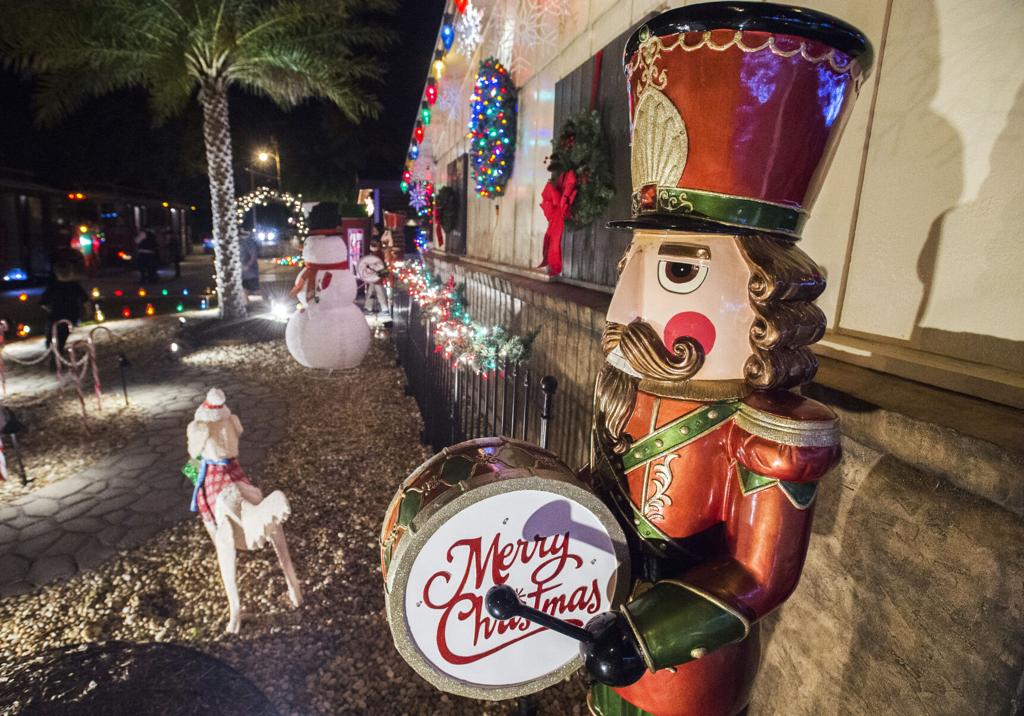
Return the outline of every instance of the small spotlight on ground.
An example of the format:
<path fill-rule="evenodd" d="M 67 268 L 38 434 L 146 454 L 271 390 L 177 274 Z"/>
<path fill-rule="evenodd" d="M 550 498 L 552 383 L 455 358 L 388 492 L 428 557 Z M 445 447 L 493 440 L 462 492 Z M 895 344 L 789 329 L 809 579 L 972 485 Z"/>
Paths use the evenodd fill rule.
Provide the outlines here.
<path fill-rule="evenodd" d="M 184 325 L 187 322 L 185 317 L 183 316 L 179 316 L 178 319 L 180 324 Z"/>
<path fill-rule="evenodd" d="M 176 342 L 172 342 L 169 347 L 171 352 L 175 354 L 179 352 L 180 348 L 179 344 Z"/>
<path fill-rule="evenodd" d="M 271 303 L 270 317 L 274 320 L 282 322 L 286 322 L 289 317 L 289 309 L 287 305 L 276 301 Z"/>

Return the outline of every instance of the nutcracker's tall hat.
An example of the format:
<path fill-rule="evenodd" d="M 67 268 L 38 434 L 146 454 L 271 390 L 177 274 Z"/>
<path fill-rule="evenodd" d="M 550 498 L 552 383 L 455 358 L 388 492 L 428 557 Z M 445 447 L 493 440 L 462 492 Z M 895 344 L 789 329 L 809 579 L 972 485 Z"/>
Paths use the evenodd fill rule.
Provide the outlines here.
<path fill-rule="evenodd" d="M 629 95 L 632 142 L 632 219 L 612 222 L 613 227 L 766 234 L 791 240 L 798 239 L 828 167 L 856 95 L 868 73 L 874 56 L 869 42 L 861 32 L 837 18 L 812 10 L 757 2 L 717 2 L 687 6 L 661 14 L 640 27 L 627 42 L 623 59 Z"/>

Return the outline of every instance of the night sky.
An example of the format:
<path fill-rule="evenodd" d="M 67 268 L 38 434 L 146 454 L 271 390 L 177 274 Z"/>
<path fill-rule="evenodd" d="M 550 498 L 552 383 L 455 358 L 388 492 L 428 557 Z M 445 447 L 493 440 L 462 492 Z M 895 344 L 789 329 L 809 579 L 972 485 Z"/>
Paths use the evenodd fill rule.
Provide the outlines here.
<path fill-rule="evenodd" d="M 242 169 L 259 148 L 275 136 L 280 146 L 284 189 L 303 193 L 306 199 L 335 199 L 358 179 L 398 180 L 443 9 L 445 0 L 404 0 L 389 22 L 399 36 L 392 49 L 383 54 L 382 82 L 373 89 L 384 106 L 380 118 L 354 126 L 326 102 L 310 102 L 286 113 L 267 100 L 234 90 L 229 100 L 238 192 L 248 191 L 249 179 Z M 32 122 L 32 81 L 0 71 L 0 169 L 30 172 L 35 180 L 69 189 L 109 184 L 161 193 L 208 206 L 204 153 L 201 136 L 201 111 L 194 99 L 184 113 L 159 127 L 152 123 L 144 90 L 120 91 L 93 102 L 58 125 L 41 129 Z"/>

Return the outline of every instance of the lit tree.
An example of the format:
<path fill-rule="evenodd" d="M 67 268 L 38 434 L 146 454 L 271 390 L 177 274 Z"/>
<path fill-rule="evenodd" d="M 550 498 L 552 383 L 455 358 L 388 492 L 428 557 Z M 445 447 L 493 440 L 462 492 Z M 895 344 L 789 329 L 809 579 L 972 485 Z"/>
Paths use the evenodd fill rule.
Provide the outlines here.
<path fill-rule="evenodd" d="M 203 127 L 212 209 L 217 284 L 224 318 L 244 317 L 247 304 L 241 278 L 227 90 L 233 85 L 268 97 L 286 109 L 308 98 L 328 99 L 353 121 L 377 115 L 377 101 L 363 89 L 367 81 L 380 79 L 379 63 L 372 51 L 384 48 L 391 39 L 389 33 L 372 25 L 370 13 L 391 12 L 394 0 L 239 0 L 79 0 L 75 2 L 26 2 L 22 0 L 0 0 L 0 52 L 7 67 L 37 76 L 36 108 L 38 121 L 48 124 L 70 115 L 88 99 L 134 85 L 148 89 L 154 114 L 159 121 L 183 110 L 195 92 L 203 111 Z"/>

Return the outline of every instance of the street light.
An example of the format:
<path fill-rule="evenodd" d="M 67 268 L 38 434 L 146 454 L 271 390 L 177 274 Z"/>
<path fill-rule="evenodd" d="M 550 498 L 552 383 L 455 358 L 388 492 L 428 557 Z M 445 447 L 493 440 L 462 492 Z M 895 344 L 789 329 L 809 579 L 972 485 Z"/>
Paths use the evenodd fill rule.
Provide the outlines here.
<path fill-rule="evenodd" d="M 262 149 L 257 152 L 256 157 L 257 161 L 261 164 L 265 164 L 273 158 L 275 165 L 278 191 L 281 187 L 281 181 L 280 158 L 276 140 L 272 140 L 273 146 L 273 151 Z"/>

